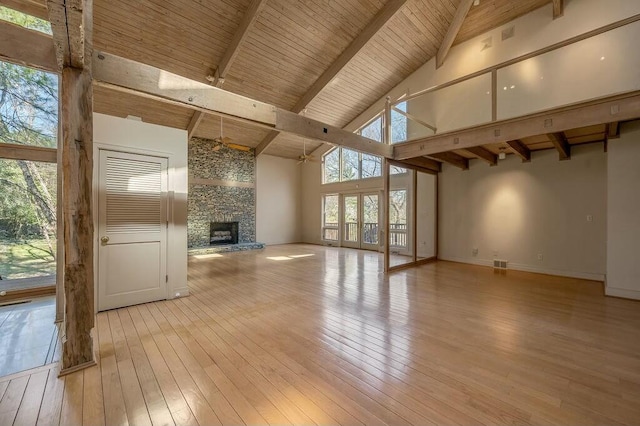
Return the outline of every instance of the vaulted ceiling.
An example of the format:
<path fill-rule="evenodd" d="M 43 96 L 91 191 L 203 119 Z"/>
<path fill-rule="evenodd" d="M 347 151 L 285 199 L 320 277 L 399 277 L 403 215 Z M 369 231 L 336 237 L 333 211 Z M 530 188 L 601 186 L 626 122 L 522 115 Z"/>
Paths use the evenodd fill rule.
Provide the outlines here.
<path fill-rule="evenodd" d="M 346 125 L 437 53 L 459 7 L 469 0 L 138 0 L 94 0 L 94 43 L 95 49 L 151 65 L 185 77 L 204 82 L 233 53 L 222 82 L 217 83 L 223 89 L 298 112 L 305 106 L 309 117 L 340 127 Z M 94 111 L 119 116 L 135 115 L 147 122 L 187 129 L 194 114 L 193 110 L 95 87 Z M 479 5 L 471 7 L 453 44 L 464 41 L 547 4 L 551 0 L 481 0 Z M 224 121 L 224 133 L 238 144 L 255 147 L 269 136 L 269 131 L 239 123 Z M 301 154 L 302 143 L 300 138 L 279 133 L 264 153 L 293 158 Z M 208 115 L 203 117 L 193 134 L 200 137 L 211 138 L 219 136 L 221 118 Z M 44 4 L 44 0 L 0 0 L 3 4 L 20 3 L 36 7 Z M 308 151 L 321 145 L 315 141 L 306 141 Z M 238 43 L 239 33 L 245 34 Z"/>

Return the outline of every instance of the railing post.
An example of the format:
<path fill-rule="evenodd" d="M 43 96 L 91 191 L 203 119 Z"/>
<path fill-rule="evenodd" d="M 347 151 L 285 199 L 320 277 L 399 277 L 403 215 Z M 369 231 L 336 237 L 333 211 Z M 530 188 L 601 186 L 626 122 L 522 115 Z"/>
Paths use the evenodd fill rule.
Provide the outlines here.
<path fill-rule="evenodd" d="M 387 95 L 385 103 L 384 115 L 383 126 L 384 126 L 383 133 L 383 142 L 390 145 L 392 142 L 391 134 L 392 136 L 391 119 L 391 104 L 390 97 Z"/>

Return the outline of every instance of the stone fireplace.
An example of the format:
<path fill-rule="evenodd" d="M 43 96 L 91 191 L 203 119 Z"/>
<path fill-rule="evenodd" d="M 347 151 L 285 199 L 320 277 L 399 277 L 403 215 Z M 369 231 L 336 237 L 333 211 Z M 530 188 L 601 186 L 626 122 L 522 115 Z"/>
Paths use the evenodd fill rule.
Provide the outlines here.
<path fill-rule="evenodd" d="M 226 148 L 216 151 L 212 151 L 213 141 L 192 137 L 189 142 L 188 161 L 190 180 L 188 198 L 188 248 L 202 248 L 238 244 L 256 243 L 255 198 L 255 158 L 253 152 L 243 152 Z M 214 229 L 212 223 L 225 224 L 233 224 L 230 229 Z"/>
<path fill-rule="evenodd" d="M 217 245 L 238 244 L 238 222 L 210 222 L 210 245 Z"/>

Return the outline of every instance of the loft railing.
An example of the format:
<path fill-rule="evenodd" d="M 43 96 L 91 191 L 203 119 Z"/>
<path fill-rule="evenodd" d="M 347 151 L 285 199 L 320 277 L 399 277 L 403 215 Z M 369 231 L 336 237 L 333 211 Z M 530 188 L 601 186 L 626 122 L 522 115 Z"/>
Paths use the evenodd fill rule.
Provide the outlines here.
<path fill-rule="evenodd" d="M 634 45 L 640 38 L 640 14 L 579 35 L 552 45 L 407 96 L 393 103 L 387 102 L 385 110 L 385 142 L 390 143 L 409 141 L 461 129 L 517 117 L 611 95 L 640 90 L 640 82 L 635 71 L 640 68 L 640 54 Z"/>

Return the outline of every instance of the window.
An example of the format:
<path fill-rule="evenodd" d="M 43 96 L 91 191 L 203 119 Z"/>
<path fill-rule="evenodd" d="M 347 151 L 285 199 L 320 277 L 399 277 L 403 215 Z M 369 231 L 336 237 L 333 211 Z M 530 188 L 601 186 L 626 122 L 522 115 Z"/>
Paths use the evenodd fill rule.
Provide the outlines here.
<path fill-rule="evenodd" d="M 391 113 L 391 143 L 403 142 L 407 140 L 407 116 L 402 114 L 392 108 Z M 394 106 L 399 110 L 406 112 L 407 110 L 407 101 L 401 102 Z"/>
<path fill-rule="evenodd" d="M 50 23 L 42 19 L 2 6 L 0 6 L 0 19 L 30 29 L 50 34 L 52 34 Z"/>
<path fill-rule="evenodd" d="M 389 192 L 389 230 L 390 246 L 395 247 L 407 247 L 407 191 L 403 189 L 404 190 L 393 190 Z"/>
<path fill-rule="evenodd" d="M 56 265 L 57 205 L 57 166 L 54 155 L 51 162 L 28 161 L 29 156 L 26 152 L 24 159 L 0 159 L 0 275 L 2 279 L 0 287 L 4 290 L 16 290 L 28 284 L 22 279 L 37 277 L 49 277 L 36 280 L 46 286 L 55 282 Z M 20 151 L 19 145 L 25 145 L 52 148 L 49 152 L 55 154 L 57 143 L 58 101 L 58 76 L 11 63 L 0 62 L 0 143 L 16 144 L 16 150 Z M 0 9 L 0 19 L 8 20 L 6 9 Z"/>
<path fill-rule="evenodd" d="M 340 181 L 340 148 L 335 148 L 323 156 L 323 164 L 324 176 L 323 183 L 331 183 Z"/>
<path fill-rule="evenodd" d="M 364 178 L 376 177 L 381 176 L 382 164 L 381 158 L 377 156 L 366 154 L 362 154 L 361 170 L 361 178 L 366 179 Z"/>
<path fill-rule="evenodd" d="M 341 181 L 346 181 L 355 180 L 360 178 L 359 167 L 359 152 L 343 148 L 341 148 L 342 154 L 342 164 Z"/>
<path fill-rule="evenodd" d="M 375 141 L 382 142 L 383 138 L 383 124 L 382 115 L 380 114 L 375 118 L 368 124 L 361 128 L 358 134 L 364 137 L 375 140 Z"/>
<path fill-rule="evenodd" d="M 55 148 L 57 144 L 58 102 L 58 79 L 56 75 L 5 62 L 0 62 L 0 142 Z"/>
<path fill-rule="evenodd" d="M 338 241 L 338 233 L 339 211 L 338 207 L 339 205 L 339 197 L 336 193 L 331 195 L 325 195 L 323 198 L 323 214 L 322 237 L 323 240 L 332 241 Z"/>
<path fill-rule="evenodd" d="M 382 161 L 381 157 L 367 154 L 363 154 L 346 148 L 336 147 L 323 156 L 323 184 L 330 183 L 343 182 L 374 177 L 378 177 L 382 175 Z"/>
<path fill-rule="evenodd" d="M 393 166 L 390 166 L 390 174 L 393 175 L 407 173 L 408 170 L 404 168 L 395 166 L 391 165 Z"/>

